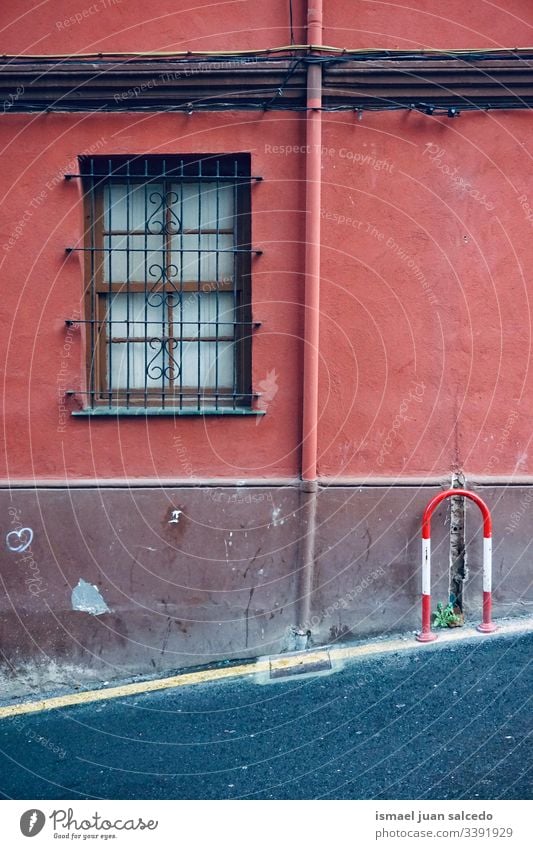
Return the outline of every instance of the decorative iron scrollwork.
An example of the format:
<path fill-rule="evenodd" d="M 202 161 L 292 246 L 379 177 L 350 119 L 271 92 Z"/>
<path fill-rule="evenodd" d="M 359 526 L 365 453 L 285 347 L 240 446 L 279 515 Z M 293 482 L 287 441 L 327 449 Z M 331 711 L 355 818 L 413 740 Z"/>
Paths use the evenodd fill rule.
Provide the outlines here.
<path fill-rule="evenodd" d="M 150 340 L 149 345 L 155 352 L 151 360 L 147 363 L 146 372 L 147 377 L 153 380 L 158 380 L 162 378 L 169 380 L 174 379 L 179 379 L 181 371 L 181 367 L 172 355 L 172 352 L 178 347 L 179 341 L 174 338 L 169 337 L 165 338 L 154 338 Z M 155 360 L 163 354 L 163 365 L 155 364 Z M 165 359 L 169 360 L 165 366 Z"/>
<path fill-rule="evenodd" d="M 147 305 L 153 307 L 159 307 L 164 303 L 170 307 L 175 307 L 180 303 L 181 295 L 173 280 L 178 274 L 178 269 L 176 265 L 172 264 L 165 266 L 157 264 L 152 264 L 149 268 L 149 275 L 158 277 L 154 281 L 146 297 Z M 169 284 L 173 291 L 156 291 L 159 286 Z"/>
<path fill-rule="evenodd" d="M 181 221 L 172 209 L 172 205 L 178 202 L 179 198 L 176 192 L 169 191 L 165 193 L 161 192 L 152 192 L 149 199 L 151 203 L 158 203 L 158 205 L 149 217 L 146 223 L 146 232 L 153 235 L 158 235 L 177 234 L 181 232 Z"/>

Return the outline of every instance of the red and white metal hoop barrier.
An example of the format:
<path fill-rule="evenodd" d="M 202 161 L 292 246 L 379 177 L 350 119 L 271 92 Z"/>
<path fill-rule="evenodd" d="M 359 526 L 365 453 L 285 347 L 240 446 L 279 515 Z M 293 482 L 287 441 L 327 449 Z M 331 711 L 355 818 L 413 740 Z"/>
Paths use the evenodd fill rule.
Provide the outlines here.
<path fill-rule="evenodd" d="M 489 509 L 483 500 L 475 493 L 462 489 L 450 489 L 435 496 L 427 505 L 423 515 L 422 530 L 422 629 L 415 639 L 421 642 L 430 642 L 437 639 L 437 635 L 431 631 L 431 536 L 430 527 L 432 514 L 438 505 L 446 498 L 460 496 L 465 497 L 475 502 L 480 509 L 483 517 L 483 620 L 477 629 L 483 633 L 490 633 L 496 630 L 497 626 L 491 621 L 492 595 L 492 521 Z"/>

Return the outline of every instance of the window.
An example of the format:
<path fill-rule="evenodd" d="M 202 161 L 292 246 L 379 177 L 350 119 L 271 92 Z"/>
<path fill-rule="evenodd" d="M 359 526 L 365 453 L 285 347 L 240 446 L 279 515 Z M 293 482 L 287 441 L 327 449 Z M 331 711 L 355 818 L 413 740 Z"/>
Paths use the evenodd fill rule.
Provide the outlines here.
<path fill-rule="evenodd" d="M 114 411 L 198 413 L 251 411 L 252 393 L 251 387 L 250 222 L 250 156 L 246 154 L 228 156 L 146 157 L 80 157 L 86 209 L 85 269 L 88 282 L 86 300 L 88 406 L 96 412 Z"/>

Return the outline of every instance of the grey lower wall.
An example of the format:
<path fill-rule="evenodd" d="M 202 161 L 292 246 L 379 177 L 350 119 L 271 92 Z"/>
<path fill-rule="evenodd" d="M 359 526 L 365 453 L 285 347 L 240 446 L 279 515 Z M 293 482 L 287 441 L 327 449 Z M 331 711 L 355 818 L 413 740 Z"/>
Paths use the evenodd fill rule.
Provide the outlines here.
<path fill-rule="evenodd" d="M 74 664 L 106 678 L 181 668 L 229 658 L 255 657 L 291 648 L 291 627 L 297 624 L 310 628 L 315 643 L 416 629 L 419 624 L 420 561 L 420 518 L 428 500 L 439 491 L 437 487 L 369 486 L 321 487 L 317 497 L 316 556 L 309 622 L 299 622 L 300 561 L 302 536 L 306 531 L 300 488 L 293 485 L 272 487 L 48 488 L 1 490 L 0 495 L 6 541 L 1 556 L 0 643 L 5 668 L 15 670 L 29 663 Z M 496 615 L 513 615 L 531 610 L 530 527 L 531 487 L 479 487 L 479 491 L 492 509 L 495 528 L 494 565 Z M 474 505 L 467 507 L 468 577 L 464 593 L 467 617 L 476 623 L 481 607 L 481 522 Z M 443 504 L 435 514 L 432 528 L 434 600 L 447 600 L 449 581 L 448 505 Z M 23 546 L 30 537 L 20 527 L 31 528 L 34 540 L 25 552 L 8 550 Z"/>

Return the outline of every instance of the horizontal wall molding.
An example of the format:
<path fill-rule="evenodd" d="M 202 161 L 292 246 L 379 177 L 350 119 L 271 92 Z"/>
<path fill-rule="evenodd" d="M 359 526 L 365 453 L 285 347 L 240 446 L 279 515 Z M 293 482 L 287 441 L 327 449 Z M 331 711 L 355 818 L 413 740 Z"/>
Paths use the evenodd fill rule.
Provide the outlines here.
<path fill-rule="evenodd" d="M 53 489 L 92 489 L 109 488 L 118 489 L 183 487 L 188 488 L 203 488 L 210 487 L 217 488 L 226 487 L 235 488 L 258 487 L 299 487 L 301 483 L 298 478 L 244 479 L 207 478 L 161 479 L 152 478 L 118 479 L 103 479 L 96 478 L 71 480 L 47 479 L 32 480 L 24 479 L 8 481 L 0 481 L 0 489 L 34 489 L 38 488 Z"/>
<path fill-rule="evenodd" d="M 252 479 L 208 478 L 162 479 L 144 478 L 136 479 L 79 479 L 75 480 L 43 479 L 30 480 L 26 479 L 10 480 L 0 480 L 0 490 L 41 489 L 91 489 L 190 488 L 258 488 L 287 487 L 300 488 L 304 483 L 299 478 L 288 478 Z M 418 488 L 450 487 L 450 475 L 440 477 L 414 477 L 318 478 L 318 485 L 323 489 L 342 487 L 367 488 L 413 487 Z M 495 486 L 514 487 L 533 486 L 533 476 L 497 476 L 491 477 L 466 474 L 466 487 L 491 487 Z"/>
<path fill-rule="evenodd" d="M 130 111 L 250 109 L 283 109 L 302 110 L 306 108 L 307 63 L 319 61 L 323 67 L 323 100 L 325 109 L 389 109 L 414 107 L 423 111 L 427 108 L 527 108 L 533 104 L 533 54 L 515 54 L 510 50 L 507 54 L 473 53 L 463 57 L 413 55 L 400 57 L 394 54 L 373 59 L 367 54 L 320 55 L 314 51 L 267 58 L 261 54 L 181 59 L 131 57 L 87 59 L 6 57 L 0 63 L 0 99 L 9 104 L 9 113 L 31 111 Z"/>

